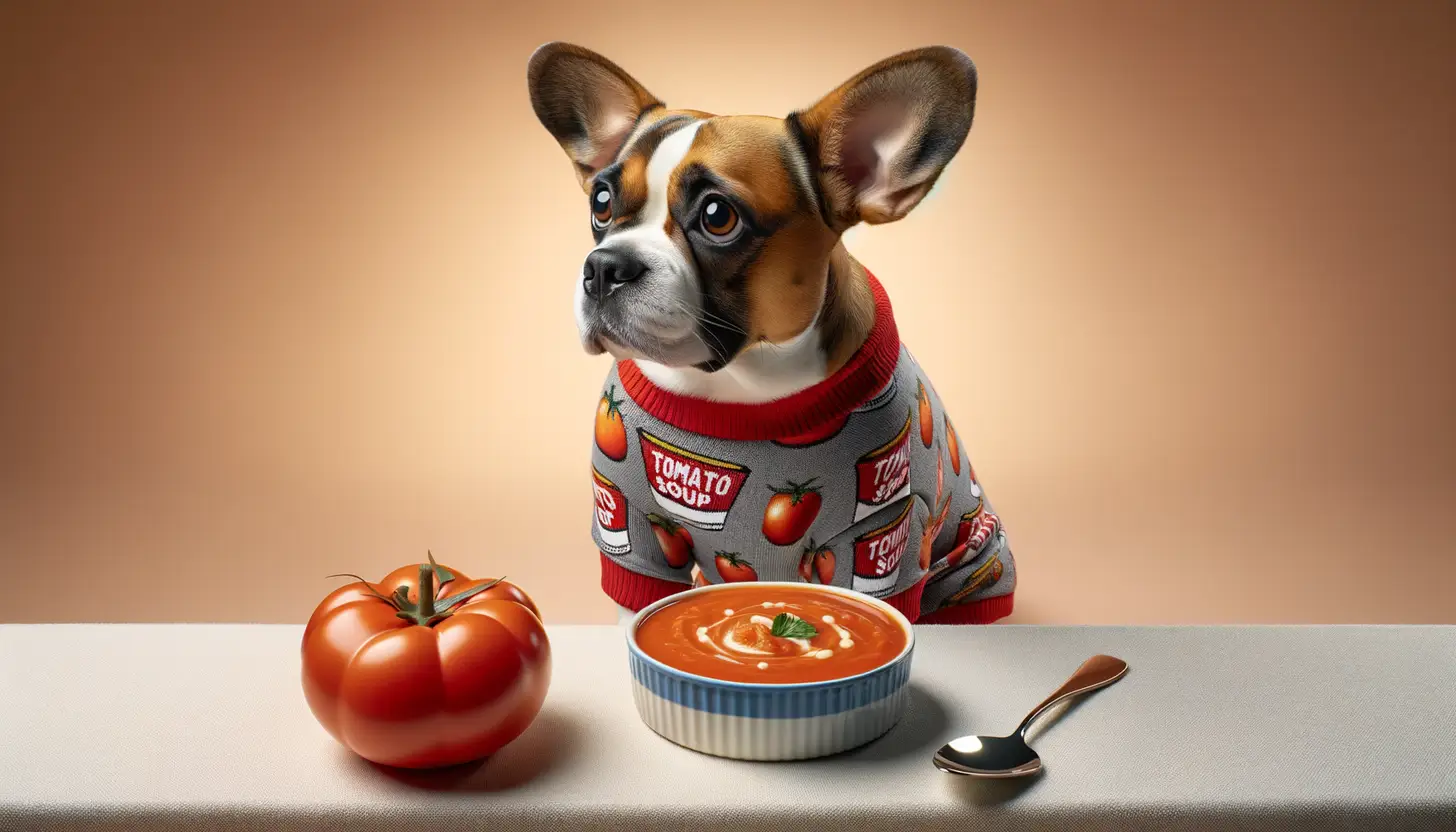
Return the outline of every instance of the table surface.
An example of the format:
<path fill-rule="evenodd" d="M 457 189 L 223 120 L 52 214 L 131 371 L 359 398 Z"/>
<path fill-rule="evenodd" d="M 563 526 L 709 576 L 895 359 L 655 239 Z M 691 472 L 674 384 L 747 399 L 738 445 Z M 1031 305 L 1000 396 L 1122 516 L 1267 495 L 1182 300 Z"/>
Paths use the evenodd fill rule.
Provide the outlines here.
<path fill-rule="evenodd" d="M 0 625 L 0 829 L 422 830 L 483 829 L 833 829 L 942 830 L 1456 829 L 1456 627 L 919 627 L 910 711 L 895 729 L 871 745 L 836 757 L 795 763 L 746 763 L 703 756 L 660 739 L 639 722 L 632 702 L 623 631 L 613 626 L 550 626 L 555 674 L 543 712 L 523 736 L 482 765 L 434 775 L 391 772 L 363 762 L 338 746 L 314 721 L 300 693 L 297 626 L 203 625 Z M 933 749 L 959 733 L 1006 733 L 1084 659 L 1101 651 L 1124 658 L 1132 668 L 1122 681 L 1042 720 L 1029 737 L 1047 764 L 1041 776 L 1021 781 L 977 781 L 941 774 L 929 762 Z"/>

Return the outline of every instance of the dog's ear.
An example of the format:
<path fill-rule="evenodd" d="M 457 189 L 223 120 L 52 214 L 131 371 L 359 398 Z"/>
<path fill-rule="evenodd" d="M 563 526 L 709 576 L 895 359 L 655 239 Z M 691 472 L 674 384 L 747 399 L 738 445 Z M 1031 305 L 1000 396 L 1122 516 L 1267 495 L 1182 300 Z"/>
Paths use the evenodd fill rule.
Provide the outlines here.
<path fill-rule="evenodd" d="M 611 163 L 643 112 L 664 105 L 615 63 L 587 49 L 567 43 L 554 42 L 538 47 L 528 62 L 528 85 L 532 106 L 539 120 L 561 145 L 573 163 L 583 188 L 592 176 Z"/>
<path fill-rule="evenodd" d="M 977 87 L 977 71 L 971 59 L 956 48 L 936 46 L 901 53 L 867 68 L 806 109 L 791 114 L 787 121 L 816 166 L 830 224 L 841 231 L 861 221 L 873 224 L 899 220 L 921 201 L 962 145 L 972 124 Z"/>

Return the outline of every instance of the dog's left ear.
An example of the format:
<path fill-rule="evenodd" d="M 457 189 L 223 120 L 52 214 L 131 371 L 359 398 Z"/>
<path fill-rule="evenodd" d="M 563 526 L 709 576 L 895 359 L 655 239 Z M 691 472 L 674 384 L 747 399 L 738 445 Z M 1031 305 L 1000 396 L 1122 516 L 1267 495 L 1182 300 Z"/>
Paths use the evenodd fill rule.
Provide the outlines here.
<path fill-rule="evenodd" d="M 827 203 L 826 217 L 839 232 L 861 221 L 872 224 L 896 221 L 910 212 L 922 199 L 964 143 L 972 123 L 977 87 L 977 71 L 971 59 L 956 48 L 935 46 L 905 52 L 879 62 L 856 75 L 809 108 L 789 115 L 788 122 L 817 168 L 821 188 Z"/>
<path fill-rule="evenodd" d="M 619 66 L 593 51 L 567 43 L 554 42 L 538 47 L 528 62 L 528 85 L 532 106 L 539 120 L 557 140 L 573 162 L 583 188 L 595 174 L 611 163 L 644 111 L 664 105 Z"/>

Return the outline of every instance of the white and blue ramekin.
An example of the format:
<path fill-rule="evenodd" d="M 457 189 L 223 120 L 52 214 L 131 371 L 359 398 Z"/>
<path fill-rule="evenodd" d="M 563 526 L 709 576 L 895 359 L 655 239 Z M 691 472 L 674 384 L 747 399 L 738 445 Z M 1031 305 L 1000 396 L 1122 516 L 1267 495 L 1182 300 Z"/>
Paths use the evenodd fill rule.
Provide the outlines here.
<path fill-rule="evenodd" d="M 678 670 L 646 655 L 636 642 L 636 630 L 643 620 L 664 607 L 700 594 L 745 587 L 744 583 L 711 585 L 679 593 L 647 606 L 636 615 L 626 633 L 637 712 L 649 728 L 672 742 L 706 754 L 742 760 L 769 761 L 804 759 L 829 755 L 861 746 L 887 733 L 906 712 L 914 633 L 908 620 L 896 609 L 872 597 L 843 588 L 813 585 L 813 590 L 841 594 L 883 610 L 906 633 L 906 645 L 896 657 L 878 668 L 849 677 L 820 682 L 777 684 L 722 681 Z M 761 582 L 756 586 L 806 589 L 805 583 Z"/>

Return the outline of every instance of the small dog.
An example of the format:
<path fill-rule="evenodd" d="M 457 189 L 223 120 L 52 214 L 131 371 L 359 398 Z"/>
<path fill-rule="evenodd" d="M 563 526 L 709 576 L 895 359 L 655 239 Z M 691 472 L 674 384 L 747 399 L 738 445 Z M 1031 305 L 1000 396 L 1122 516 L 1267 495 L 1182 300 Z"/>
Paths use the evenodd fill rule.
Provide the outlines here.
<path fill-rule="evenodd" d="M 663 597 L 709 581 L 796 580 L 844 586 L 883 599 L 920 623 L 989 623 L 1011 613 L 1017 574 L 1007 540 L 930 382 L 901 342 L 884 288 L 845 248 L 840 238 L 851 226 L 899 221 L 920 202 L 964 143 L 972 122 L 977 86 L 975 64 L 956 48 L 928 47 L 895 55 L 863 70 L 813 105 L 784 117 L 714 115 L 691 109 L 669 109 L 616 63 L 580 46 L 550 42 L 529 58 L 528 86 L 535 115 L 566 152 L 587 198 L 595 244 L 576 279 L 575 315 L 585 350 L 616 358 L 597 407 L 594 456 L 595 524 L 605 592 L 628 614 Z"/>

